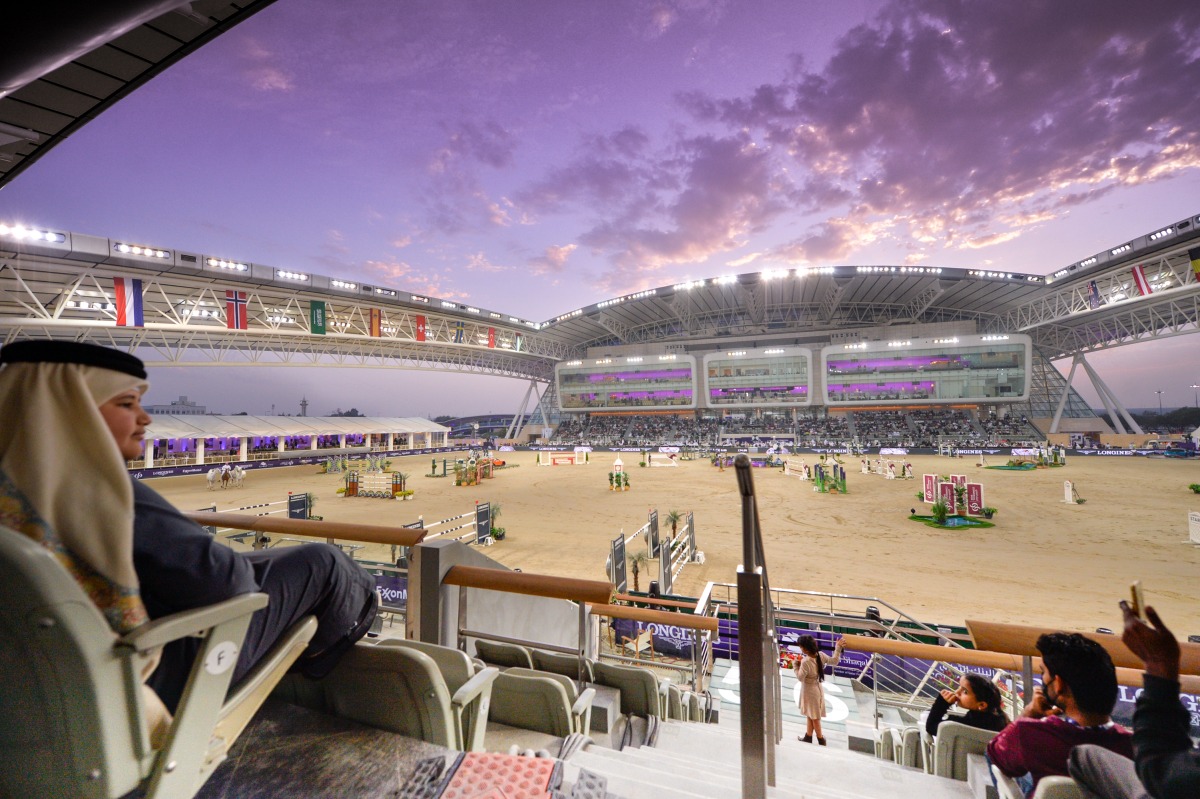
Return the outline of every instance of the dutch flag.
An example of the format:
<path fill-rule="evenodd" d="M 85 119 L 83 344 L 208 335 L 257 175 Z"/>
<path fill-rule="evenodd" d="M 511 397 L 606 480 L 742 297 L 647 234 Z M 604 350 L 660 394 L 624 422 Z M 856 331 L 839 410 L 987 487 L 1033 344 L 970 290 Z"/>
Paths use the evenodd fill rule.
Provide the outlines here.
<path fill-rule="evenodd" d="M 114 277 L 114 288 L 117 326 L 144 328 L 142 293 L 142 285 L 140 280 L 120 277 Z"/>

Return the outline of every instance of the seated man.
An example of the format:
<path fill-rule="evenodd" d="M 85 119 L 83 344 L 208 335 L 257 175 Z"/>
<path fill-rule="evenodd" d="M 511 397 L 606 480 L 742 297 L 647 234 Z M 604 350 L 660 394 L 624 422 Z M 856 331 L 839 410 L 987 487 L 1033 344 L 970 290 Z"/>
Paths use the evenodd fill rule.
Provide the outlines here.
<path fill-rule="evenodd" d="M 1118 695 L 1116 672 L 1110 656 L 1101 645 L 1078 634 L 1054 633 L 1041 636 L 1035 645 L 1042 656 L 1042 686 L 1027 705 L 1021 718 L 1001 732 L 987 746 L 987 758 L 1005 774 L 1016 779 L 1028 796 L 1043 776 L 1068 774 L 1068 756 L 1072 748 L 1081 744 L 1095 744 L 1132 758 L 1132 735 L 1128 730 L 1112 722 L 1110 716 Z"/>
<path fill-rule="evenodd" d="M 1089 746 L 1080 747 L 1071 754 L 1071 775 L 1094 795 L 1107 799 L 1182 799 L 1200 796 L 1200 750 L 1195 749 L 1189 736 L 1190 716 L 1179 700 L 1180 648 L 1174 636 L 1151 607 L 1145 608 L 1149 626 L 1135 614 L 1126 601 L 1119 603 L 1124 616 L 1123 643 L 1145 663 L 1144 690 L 1138 698 L 1134 721 L 1135 763 L 1108 751 Z"/>
<path fill-rule="evenodd" d="M 234 683 L 244 677 L 294 622 L 307 615 L 317 616 L 318 629 L 295 668 L 316 679 L 328 674 L 342 653 L 367 632 L 377 609 L 373 578 L 334 546 L 315 544 L 244 554 L 233 551 L 184 516 L 150 488 L 129 476 L 125 462 L 140 455 L 149 418 L 139 403 L 148 386 L 143 362 L 128 353 L 76 342 L 22 340 L 0 348 L 0 521 L 42 543 L 72 572 L 117 633 L 129 632 L 148 619 L 217 602 L 258 590 L 270 596 L 269 605 L 253 614 L 234 672 Z M 157 668 L 147 681 L 171 712 L 176 709 L 199 643 L 189 638 L 166 645 Z"/>

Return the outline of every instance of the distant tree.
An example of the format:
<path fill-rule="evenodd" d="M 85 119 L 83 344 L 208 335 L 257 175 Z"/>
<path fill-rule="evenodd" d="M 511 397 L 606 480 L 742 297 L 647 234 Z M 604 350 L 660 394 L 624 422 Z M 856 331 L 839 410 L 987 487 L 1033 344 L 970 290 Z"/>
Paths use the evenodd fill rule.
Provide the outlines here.
<path fill-rule="evenodd" d="M 453 420 L 455 417 L 448 415 L 439 415 L 441 416 L 434 417 L 430 420 L 439 424 L 444 424 L 448 422 Z"/>
<path fill-rule="evenodd" d="M 339 407 L 331 416 L 336 417 L 363 417 L 365 414 L 360 413 L 357 408 L 352 408 L 346 411 L 342 411 Z"/>

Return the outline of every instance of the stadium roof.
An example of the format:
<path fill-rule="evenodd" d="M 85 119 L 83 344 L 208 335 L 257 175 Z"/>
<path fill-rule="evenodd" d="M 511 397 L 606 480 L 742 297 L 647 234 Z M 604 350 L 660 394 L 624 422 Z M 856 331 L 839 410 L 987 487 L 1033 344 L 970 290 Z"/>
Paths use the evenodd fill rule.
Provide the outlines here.
<path fill-rule="evenodd" d="M 89 121 L 179 60 L 274 2 L 270 0 L 191 0 L 105 0 L 90 3 L 32 2 L 16 0 L 4 14 L 4 26 L 8 34 L 0 58 L 0 188 Z"/>

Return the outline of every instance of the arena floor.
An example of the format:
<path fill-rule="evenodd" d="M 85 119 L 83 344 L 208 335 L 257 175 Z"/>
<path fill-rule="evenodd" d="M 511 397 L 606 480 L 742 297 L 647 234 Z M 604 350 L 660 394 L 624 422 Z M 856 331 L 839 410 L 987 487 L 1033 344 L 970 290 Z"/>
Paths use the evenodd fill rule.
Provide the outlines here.
<path fill-rule="evenodd" d="M 819 495 L 808 485 L 775 469 L 753 470 L 773 586 L 875 596 L 927 622 L 960 625 L 968 617 L 1084 630 L 1119 626 L 1118 602 L 1133 579 L 1142 579 L 1147 599 L 1180 636 L 1200 633 L 1200 549 L 1187 544 L 1187 511 L 1200 509 L 1200 500 L 1186 485 L 1200 481 L 1200 462 L 1128 457 L 1076 456 L 1063 468 L 1016 472 L 979 469 L 973 456 L 953 460 L 932 456 L 911 456 L 917 480 L 890 480 L 858 473 L 858 458 L 847 463 L 848 494 Z M 405 501 L 339 497 L 342 475 L 322 475 L 315 466 L 250 471 L 243 488 L 209 491 L 203 475 L 147 481 L 180 508 L 193 509 L 216 503 L 220 510 L 285 499 L 287 492 L 311 492 L 317 497 L 313 512 L 330 520 L 386 525 L 410 524 L 422 515 L 427 523 L 468 512 L 477 500 L 498 503 L 507 538 L 486 550 L 496 560 L 529 572 L 602 579 L 611 539 L 642 527 L 649 509 L 693 511 L 705 564 L 687 566 L 676 583 L 676 593 L 697 595 L 707 581 L 733 582 L 741 551 L 741 510 L 733 469 L 721 471 L 704 461 L 683 462 L 676 468 L 638 468 L 636 454 L 623 454 L 632 483 L 628 492 L 610 492 L 607 478 L 615 453 L 594 453 L 589 465 L 538 467 L 533 452 L 503 453 L 517 468 L 504 469 L 478 487 L 454 487 L 452 478 L 429 478 L 430 456 L 395 458 L 391 469 L 409 473 L 414 499 Z M 933 529 L 907 519 L 923 473 L 963 473 L 985 485 L 985 503 L 998 508 L 994 528 L 959 532 Z M 1063 503 L 1063 480 L 1072 480 L 1085 505 Z M 362 552 L 364 558 L 388 560 L 386 546 Z"/>

